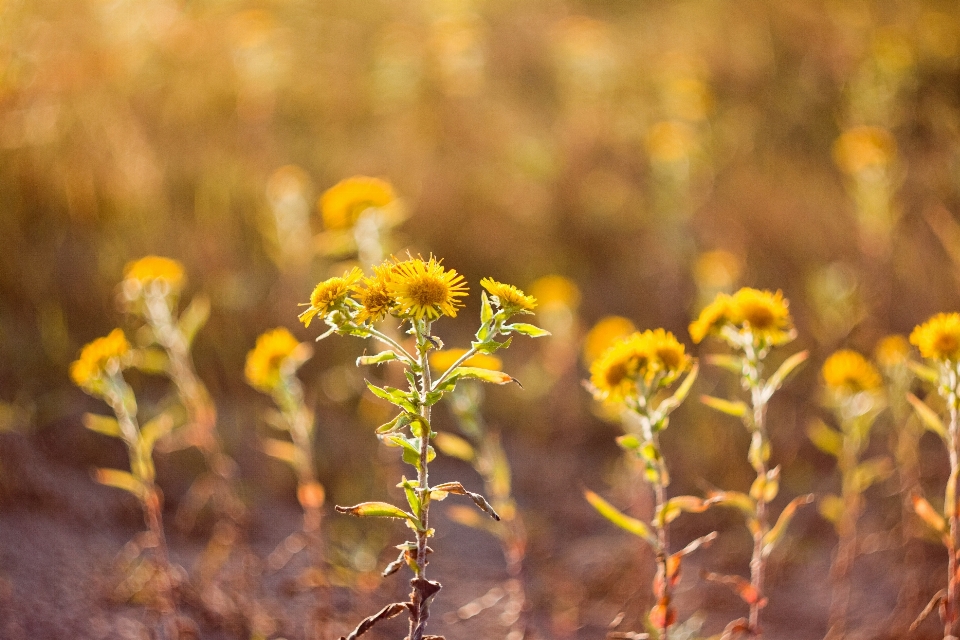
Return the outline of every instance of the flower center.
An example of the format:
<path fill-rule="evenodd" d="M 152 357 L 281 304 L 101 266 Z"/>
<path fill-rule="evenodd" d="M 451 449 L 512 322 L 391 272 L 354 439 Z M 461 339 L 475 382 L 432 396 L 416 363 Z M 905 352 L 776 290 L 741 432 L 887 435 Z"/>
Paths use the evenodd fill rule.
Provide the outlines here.
<path fill-rule="evenodd" d="M 448 295 L 448 288 L 444 282 L 433 278 L 419 278 L 411 283 L 409 287 L 409 296 L 420 306 L 437 306 L 447 301 Z"/>

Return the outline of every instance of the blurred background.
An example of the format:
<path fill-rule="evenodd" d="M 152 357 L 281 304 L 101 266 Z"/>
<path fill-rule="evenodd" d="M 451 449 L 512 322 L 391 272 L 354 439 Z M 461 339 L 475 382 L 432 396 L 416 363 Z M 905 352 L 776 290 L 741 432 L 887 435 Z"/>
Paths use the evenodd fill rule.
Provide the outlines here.
<path fill-rule="evenodd" d="M 947 1 L 611 0 L 256 1 L 252 0 L 4 0 L 0 5 L 0 431 L 0 575 L 4 637 L 135 637 L 137 626 L 103 603 L 90 614 L 87 575 L 111 557 L 139 526 L 135 510 L 85 475 L 90 464 L 122 466 L 123 453 L 80 427 L 83 411 L 104 409 L 69 383 L 66 371 L 81 345 L 125 322 L 116 298 L 125 263 L 151 253 L 178 259 L 189 274 L 185 296 L 208 295 L 213 312 L 193 351 L 197 369 L 220 407 L 222 437 L 239 466 L 254 516 L 250 540 L 268 550 L 297 526 L 298 509 L 289 472 L 263 457 L 256 439 L 268 401 L 243 383 L 243 360 L 260 332 L 279 325 L 312 340 L 295 317 L 316 281 L 341 272 L 352 255 L 335 248 L 315 204 L 325 190 L 350 175 L 378 176 L 394 185 L 403 219 L 383 242 L 387 253 L 435 254 L 472 284 L 467 308 L 437 330 L 449 345 L 465 344 L 476 327 L 481 276 L 512 283 L 541 298 L 539 321 L 555 338 L 515 343 L 504 363 L 526 388 L 487 390 L 485 413 L 500 430 L 515 471 L 515 494 L 531 535 L 527 573 L 530 637 L 596 638 L 621 611 L 635 630 L 648 603 L 652 561 L 636 542 L 600 519 L 581 498 L 582 486 L 635 502 L 614 439 L 620 428 L 600 417 L 580 385 L 582 336 L 601 317 L 619 314 L 641 328 L 666 327 L 691 347 L 686 325 L 716 293 L 746 286 L 783 290 L 800 331 L 783 355 L 810 348 L 811 364 L 773 402 L 774 460 L 784 465 L 784 498 L 832 487 L 832 463 L 806 442 L 805 425 L 818 412 L 817 371 L 825 356 L 842 345 L 869 353 L 886 333 L 907 333 L 934 312 L 960 309 L 960 13 Z M 330 338 L 300 373 L 317 416 L 317 465 L 331 505 L 385 496 L 396 481 L 371 432 L 387 411 L 364 390 L 353 361 L 366 344 Z M 776 638 L 815 638 L 823 635 L 829 596 L 820 591 L 836 536 L 812 509 L 797 519 L 794 544 L 775 561 L 768 628 Z M 678 491 L 749 487 L 745 434 L 738 423 L 690 403 L 677 413 L 664 444 Z M 442 550 L 465 549 L 437 560 L 448 611 L 482 594 L 504 574 L 496 542 L 449 522 Z M 891 570 L 904 554 L 891 546 L 863 560 L 854 608 L 862 637 L 881 637 L 899 585 Z M 361 572 L 384 566 L 401 531 L 330 516 L 328 533 L 336 560 Z M 710 568 L 744 572 L 750 542 L 738 520 L 720 512 L 678 521 L 678 541 L 720 527 L 721 539 L 699 560 Z M 703 610 L 707 636 L 741 614 L 736 599 L 718 586 L 699 585 L 693 568 L 684 580 L 682 618 Z M 160 483 L 173 506 L 201 464 L 188 453 L 160 461 Z M 888 531 L 900 516 L 895 487 L 879 487 L 864 531 Z M 937 443 L 924 441 L 924 482 L 942 487 L 947 462 Z M 720 371 L 707 369 L 696 392 L 730 396 L 737 385 Z M 469 466 L 449 459 L 438 473 L 477 484 Z M 202 531 L 170 541 L 184 557 L 205 539 Z M 450 638 L 488 637 L 465 622 L 442 630 Z M 161 380 L 135 379 L 147 399 L 163 396 Z M 272 593 L 278 621 L 296 619 L 283 595 Z M 299 637 L 295 622 L 280 623 L 289 638 Z M 924 556 L 941 566 L 937 546 Z M 937 588 L 923 586 L 920 607 Z"/>

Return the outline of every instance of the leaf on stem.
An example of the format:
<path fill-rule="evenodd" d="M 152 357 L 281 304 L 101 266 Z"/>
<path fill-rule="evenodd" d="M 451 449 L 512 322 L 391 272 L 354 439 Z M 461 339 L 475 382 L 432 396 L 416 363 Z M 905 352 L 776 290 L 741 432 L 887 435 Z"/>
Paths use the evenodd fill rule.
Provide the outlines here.
<path fill-rule="evenodd" d="M 358 357 L 356 363 L 357 366 L 370 365 L 376 365 L 399 360 L 400 356 L 395 352 L 391 350 L 387 350 L 373 355 L 366 355 Z"/>
<path fill-rule="evenodd" d="M 184 338 L 188 349 L 189 349 L 198 331 L 204 326 L 208 319 L 210 314 L 210 301 L 207 296 L 200 294 L 194 297 L 181 315 L 178 323 L 179 329 Z"/>
<path fill-rule="evenodd" d="M 416 413 L 416 408 L 414 402 L 414 398 L 412 394 L 396 388 L 390 387 L 379 387 L 370 382 L 365 380 L 367 387 L 379 398 L 386 400 L 410 413 Z"/>
<path fill-rule="evenodd" d="M 693 384 L 697 377 L 699 369 L 699 365 L 695 362 L 683 381 L 674 393 L 660 404 L 657 408 L 657 412 L 664 416 L 668 415 L 674 410 L 686 399 Z"/>
<path fill-rule="evenodd" d="M 762 543 L 763 544 L 762 553 L 762 557 L 768 557 L 784 534 L 797 509 L 801 506 L 811 503 L 815 496 L 812 494 L 806 494 L 795 498 L 783 509 L 775 525 L 763 536 Z"/>
<path fill-rule="evenodd" d="M 700 513 L 706 510 L 710 505 L 700 498 L 693 496 L 677 496 L 668 500 L 656 513 L 655 518 L 663 526 L 672 522 L 683 512 L 696 513 Z"/>
<path fill-rule="evenodd" d="M 917 494 L 913 494 L 911 498 L 913 509 L 921 519 L 937 533 L 942 534 L 946 531 L 946 521 L 925 498 Z"/>
<path fill-rule="evenodd" d="M 145 499 L 146 495 L 146 488 L 142 482 L 130 473 L 122 470 L 106 468 L 97 468 L 94 472 L 95 480 L 100 483 L 127 491 L 138 497 L 141 501 Z"/>
<path fill-rule="evenodd" d="M 648 525 L 637 519 L 624 514 L 602 498 L 597 494 L 589 490 L 584 490 L 585 499 L 604 517 L 614 524 L 643 539 L 655 549 L 659 549 L 659 544 L 656 537 L 652 533 Z"/>
<path fill-rule="evenodd" d="M 742 418 L 746 415 L 748 407 L 743 401 L 730 401 L 715 397 L 706 395 L 700 397 L 701 402 L 710 408 L 735 417 Z"/>
<path fill-rule="evenodd" d="M 748 580 L 740 576 L 716 574 L 717 573 L 704 573 L 703 578 L 708 581 L 714 582 L 728 586 L 735 593 L 746 603 L 751 606 L 756 604 L 762 609 L 767 603 L 767 598 L 762 596 L 751 584 Z"/>
<path fill-rule="evenodd" d="M 852 483 L 858 492 L 862 492 L 877 482 L 886 479 L 893 472 L 893 467 L 890 460 L 884 457 L 876 457 L 863 462 L 853 470 Z"/>
<path fill-rule="evenodd" d="M 364 619 L 349 635 L 339 640 L 354 640 L 368 631 L 378 622 L 395 617 L 405 611 L 409 611 L 409 603 L 394 603 L 386 606 L 377 613 Z"/>
<path fill-rule="evenodd" d="M 476 367 L 467 367 L 461 366 L 454 370 L 450 378 L 463 379 L 472 378 L 491 383 L 498 384 L 506 384 L 510 382 L 516 382 L 519 386 L 519 382 L 504 372 Z"/>
<path fill-rule="evenodd" d="M 940 417 L 924 402 L 912 393 L 907 393 L 907 399 L 913 407 L 925 428 L 937 434 L 947 443 L 948 437 L 947 431 Z"/>
<path fill-rule="evenodd" d="M 535 326 L 531 324 L 523 323 L 514 323 L 503 326 L 503 332 L 515 332 L 526 336 L 535 338 L 540 337 L 550 336 L 551 332 Z"/>
<path fill-rule="evenodd" d="M 815 446 L 822 452 L 837 458 L 842 450 L 842 435 L 819 420 L 815 420 L 808 426 L 807 433 L 808 437 Z"/>
<path fill-rule="evenodd" d="M 939 376 L 936 370 L 932 368 L 917 362 L 911 360 L 907 360 L 906 364 L 909 370 L 915 374 L 918 378 L 931 384 L 935 384 L 938 382 Z"/>
<path fill-rule="evenodd" d="M 163 349 L 155 348 L 146 348 L 137 350 L 134 362 L 134 366 L 139 370 L 145 373 L 157 375 L 165 375 L 169 370 L 170 360 L 167 354 Z"/>
<path fill-rule="evenodd" d="M 735 374 L 740 375 L 742 371 L 743 365 L 741 358 L 735 356 L 724 354 L 712 354 L 705 357 L 707 363 L 713 366 L 717 366 L 727 370 Z"/>
<path fill-rule="evenodd" d="M 709 506 L 716 505 L 733 507 L 738 509 L 748 516 L 756 516 L 756 502 L 749 496 L 741 492 L 731 491 L 718 491 L 709 493 L 705 503 Z"/>
<path fill-rule="evenodd" d="M 715 531 L 695 539 L 689 543 L 682 549 L 676 553 L 672 554 L 671 558 L 680 558 L 690 554 L 702 547 L 707 547 L 715 540 L 718 534 Z"/>
<path fill-rule="evenodd" d="M 480 509 L 488 514 L 496 521 L 500 521 L 501 518 L 489 503 L 481 494 L 469 491 L 464 488 L 460 482 L 448 482 L 432 487 L 430 493 L 431 499 L 443 500 L 447 494 L 461 495 L 469 497 Z"/>
<path fill-rule="evenodd" d="M 763 390 L 763 398 L 768 399 L 778 390 L 782 387 L 788 376 L 796 370 L 799 365 L 806 361 L 809 355 L 809 351 L 803 351 L 793 355 L 786 359 L 772 376 L 768 380 Z"/>
<path fill-rule="evenodd" d="M 419 523 L 414 516 L 391 504 L 383 502 L 366 502 L 350 507 L 344 507 L 337 505 L 335 508 L 337 512 L 351 515 L 359 517 L 384 517 L 401 519 L 405 519 L 418 525 Z"/>
<path fill-rule="evenodd" d="M 109 436 L 119 438 L 123 437 L 118 421 L 113 417 L 89 413 L 83 415 L 83 425 L 89 430 Z"/>
<path fill-rule="evenodd" d="M 166 435 L 173 429 L 174 421 L 172 417 L 166 413 L 162 413 L 154 417 L 141 427 L 141 431 L 140 440 L 143 454 L 147 456 L 151 455 L 154 445 L 158 440 Z"/>
<path fill-rule="evenodd" d="M 831 494 L 821 496 L 817 506 L 818 510 L 822 517 L 833 524 L 837 528 L 842 516 L 844 508 L 843 500 L 838 496 Z"/>

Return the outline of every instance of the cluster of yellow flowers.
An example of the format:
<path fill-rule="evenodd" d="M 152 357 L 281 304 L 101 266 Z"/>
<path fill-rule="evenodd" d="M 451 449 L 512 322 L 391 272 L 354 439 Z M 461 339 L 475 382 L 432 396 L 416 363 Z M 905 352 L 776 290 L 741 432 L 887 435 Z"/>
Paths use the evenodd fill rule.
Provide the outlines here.
<path fill-rule="evenodd" d="M 391 185 L 384 180 L 363 176 L 355 176 L 341 181 L 329 189 L 322 195 L 318 204 L 325 228 L 332 230 L 342 230 L 351 228 L 357 221 L 363 212 L 369 209 L 382 209 L 396 202 L 396 196 Z"/>
<path fill-rule="evenodd" d="M 917 346 L 922 356 L 926 358 L 943 362 L 960 362 L 960 313 L 941 313 L 932 317 L 925 323 L 916 327 L 911 334 L 909 339 L 911 344 Z"/>
<path fill-rule="evenodd" d="M 124 366 L 123 358 L 130 350 L 130 345 L 121 329 L 115 329 L 109 335 L 94 340 L 83 347 L 77 360 L 72 363 L 69 371 L 72 381 L 85 390 L 94 391 L 97 385 L 105 375 L 121 370 Z"/>
<path fill-rule="evenodd" d="M 248 353 L 245 365 L 245 377 L 254 388 L 267 393 L 272 392 L 280 382 L 285 368 L 289 368 L 292 371 L 299 367 L 312 354 L 309 345 L 300 342 L 285 328 L 278 328 L 267 332 L 258 337 L 255 348 Z"/>
<path fill-rule="evenodd" d="M 124 270 L 124 283 L 131 283 L 134 287 L 143 288 L 154 281 L 163 281 L 173 290 L 179 290 L 185 279 L 185 272 L 181 263 L 169 258 L 150 255 L 127 264 Z"/>
<path fill-rule="evenodd" d="M 691 366 L 691 359 L 684 351 L 684 346 L 672 334 L 661 329 L 633 333 L 617 340 L 593 363 L 590 369 L 595 396 L 600 400 L 621 401 L 637 394 L 636 385 L 641 381 L 649 386 L 665 386 L 673 382 Z"/>
<path fill-rule="evenodd" d="M 375 267 L 373 276 L 365 278 L 362 271 L 355 267 L 341 276 L 330 278 L 318 284 L 313 291 L 307 309 L 298 316 L 305 326 L 309 326 L 314 317 L 327 318 L 340 311 L 354 316 L 359 324 L 370 324 L 380 321 L 388 314 L 399 318 L 431 321 L 443 316 L 455 317 L 463 303 L 458 299 L 468 295 L 468 288 L 462 276 L 452 269 L 447 269 L 432 255 L 427 261 L 420 257 L 400 261 L 395 258 Z M 500 283 L 490 278 L 483 278 L 481 284 L 501 308 L 507 309 L 512 313 L 528 313 L 537 306 L 536 299 L 513 286 Z"/>
<path fill-rule="evenodd" d="M 721 294 L 701 312 L 700 316 L 689 327 L 690 336 L 695 343 L 700 343 L 707 335 L 718 335 L 730 341 L 732 337 L 725 329 L 733 329 L 740 338 L 748 336 L 763 346 L 776 346 L 791 341 L 795 334 L 793 322 L 788 309 L 788 302 L 779 290 L 775 293 L 748 288 L 742 288 L 733 295 Z"/>

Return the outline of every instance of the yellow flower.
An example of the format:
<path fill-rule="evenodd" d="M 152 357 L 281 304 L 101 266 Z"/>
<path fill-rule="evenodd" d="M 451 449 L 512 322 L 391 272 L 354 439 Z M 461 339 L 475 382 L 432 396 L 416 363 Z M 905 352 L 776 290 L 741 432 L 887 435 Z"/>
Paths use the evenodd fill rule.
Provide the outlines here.
<path fill-rule="evenodd" d="M 184 280 L 184 268 L 180 262 L 169 258 L 150 255 L 127 264 L 124 270 L 124 279 L 137 284 L 142 287 L 154 281 L 165 281 L 172 290 L 179 290 Z"/>
<path fill-rule="evenodd" d="M 635 331 L 635 326 L 629 319 L 619 316 L 607 316 L 598 321 L 590 330 L 584 339 L 583 354 L 584 361 L 588 364 L 593 363 L 616 340 L 630 334 Z"/>
<path fill-rule="evenodd" d="M 401 317 L 434 320 L 443 315 L 455 317 L 459 306 L 464 304 L 456 299 L 467 295 L 467 285 L 456 271 L 444 269 L 439 261 L 432 256 L 426 262 L 421 258 L 412 258 L 394 265 L 387 288 L 397 305 L 395 313 Z"/>
<path fill-rule="evenodd" d="M 827 387 L 838 393 L 852 395 L 861 392 L 878 390 L 882 385 L 882 378 L 876 368 L 865 358 L 860 354 L 851 350 L 840 350 L 831 355 L 825 362 L 822 368 L 822 374 Z"/>
<path fill-rule="evenodd" d="M 523 291 L 511 285 L 501 283 L 490 278 L 482 278 L 480 284 L 484 289 L 497 299 L 495 303 L 502 308 L 515 313 L 527 313 L 532 311 L 537 305 L 537 301 L 535 297 L 530 295 L 526 295 Z"/>
<path fill-rule="evenodd" d="M 580 301 L 580 292 L 576 284 L 568 278 L 558 275 L 546 275 L 533 282 L 530 288 L 532 294 L 542 306 L 564 306 L 570 308 L 576 307 Z"/>
<path fill-rule="evenodd" d="M 867 126 L 858 126 L 845 131 L 836 141 L 833 148 L 833 154 L 836 164 L 845 172 L 852 175 L 858 174 L 868 169 L 886 167 L 896 154 L 896 144 L 892 135 L 885 129 Z"/>
<path fill-rule="evenodd" d="M 915 327 L 909 338 L 910 343 L 918 347 L 922 356 L 929 359 L 955 361 L 960 360 L 960 313 L 941 313 L 934 316 L 923 324 Z"/>
<path fill-rule="evenodd" d="M 432 368 L 440 372 L 444 372 L 466 353 L 466 349 L 449 349 L 440 351 L 432 351 L 429 356 L 429 361 Z M 502 363 L 500 359 L 494 356 L 483 354 L 475 354 L 460 365 L 498 371 L 502 370 Z"/>
<path fill-rule="evenodd" d="M 396 200 L 393 188 L 388 182 L 375 178 L 363 176 L 355 176 L 343 180 L 324 192 L 318 203 L 325 228 L 335 230 L 351 228 L 363 212 L 370 208 L 385 208 Z"/>
<path fill-rule="evenodd" d="M 109 335 L 94 340 L 83 347 L 77 360 L 70 365 L 70 376 L 74 383 L 83 388 L 89 390 L 103 377 L 104 373 L 121 370 L 123 366 L 122 358 L 130 351 L 130 345 L 121 329 L 115 329 Z"/>
<path fill-rule="evenodd" d="M 636 383 L 641 379 L 650 385 L 660 375 L 657 386 L 667 386 L 690 366 L 690 357 L 685 354 L 683 345 L 677 341 L 673 334 L 662 329 L 633 333 L 614 342 L 591 366 L 591 382 L 596 391 L 597 398 L 603 400 L 620 401 L 637 394 Z"/>
<path fill-rule="evenodd" d="M 793 336 L 793 323 L 788 310 L 788 301 L 783 298 L 782 292 L 778 291 L 774 293 L 748 288 L 742 288 L 733 295 L 733 305 L 737 321 L 744 329 L 748 329 L 758 338 L 769 344 L 776 345 L 788 342 Z"/>
<path fill-rule="evenodd" d="M 904 336 L 898 334 L 894 334 L 885 337 L 879 341 L 874 350 L 874 357 L 882 369 L 892 369 L 906 363 L 909 357 L 911 347 L 908 341 Z"/>
<path fill-rule="evenodd" d="M 714 300 L 702 310 L 699 316 L 689 327 L 690 336 L 694 343 L 699 343 L 709 334 L 717 333 L 722 326 L 733 321 L 732 304 L 732 296 L 721 292 Z"/>
<path fill-rule="evenodd" d="M 357 317 L 359 323 L 368 322 L 373 323 L 381 321 L 391 309 L 395 303 L 389 292 L 388 285 L 394 265 L 390 263 L 385 263 L 374 268 L 374 276 L 363 278 L 364 288 L 356 288 L 355 298 L 362 306 Z"/>
<path fill-rule="evenodd" d="M 298 316 L 301 322 L 308 328 L 314 316 L 319 315 L 322 319 L 343 303 L 363 274 L 359 268 L 355 267 L 352 270 L 345 272 L 343 276 L 330 278 L 316 285 L 310 297 L 309 308 Z"/>
<path fill-rule="evenodd" d="M 270 392 L 277 387 L 280 382 L 284 364 L 293 357 L 293 370 L 309 357 L 309 347 L 298 342 L 296 338 L 285 328 L 278 328 L 267 332 L 258 337 L 255 348 L 250 351 L 247 356 L 244 370 L 246 379 L 250 385 L 264 392 Z"/>

